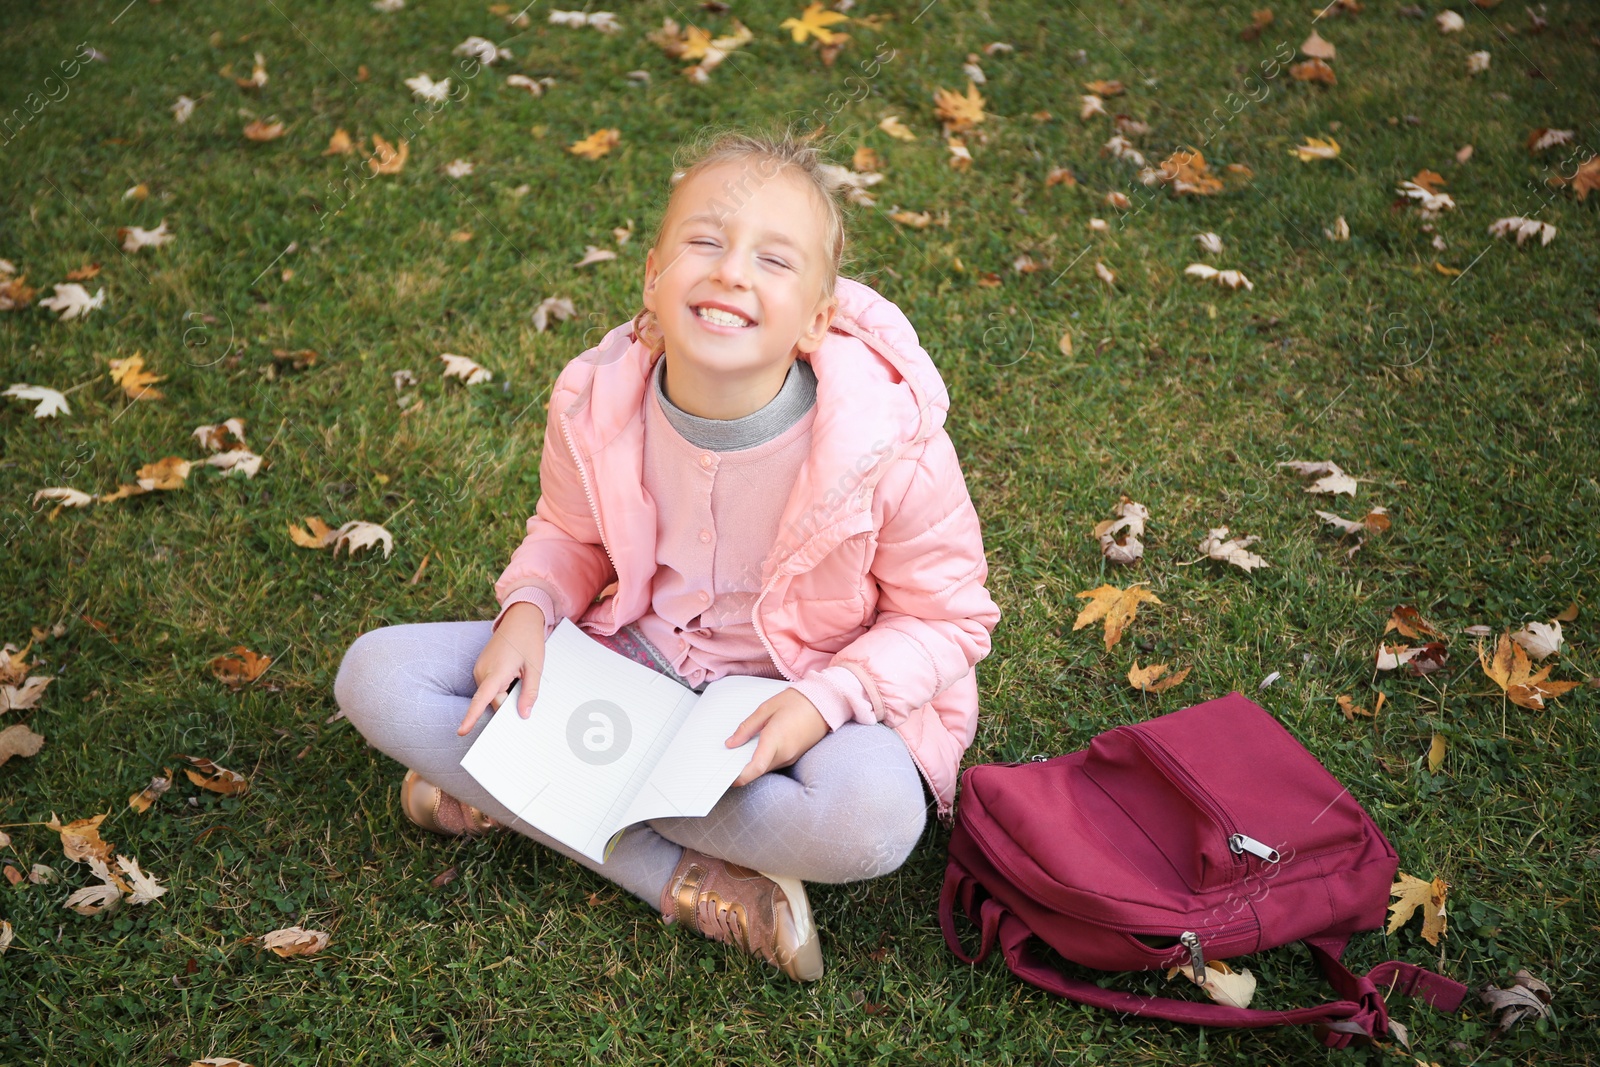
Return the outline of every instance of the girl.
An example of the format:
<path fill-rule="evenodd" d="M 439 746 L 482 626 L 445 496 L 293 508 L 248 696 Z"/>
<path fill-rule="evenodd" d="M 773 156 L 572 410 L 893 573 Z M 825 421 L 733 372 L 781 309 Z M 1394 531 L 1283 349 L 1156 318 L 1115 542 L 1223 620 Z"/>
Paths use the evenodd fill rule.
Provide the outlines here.
<path fill-rule="evenodd" d="M 362 634 L 345 655 L 334 688 L 340 707 L 373 745 L 411 768 L 401 787 L 402 809 L 415 824 L 448 835 L 508 828 L 565 853 L 659 909 L 662 919 L 738 945 L 802 981 L 820 977 L 823 960 L 803 881 L 844 882 L 885 874 L 901 866 L 925 827 L 924 779 L 942 816 L 951 809 L 961 755 L 973 738 L 978 704 L 973 666 L 988 653 L 998 610 L 983 586 L 987 571 L 978 522 L 944 423 L 948 395 L 902 312 L 865 285 L 837 277 L 844 243 L 843 215 L 828 168 L 804 142 L 725 133 L 706 148 L 673 189 L 644 268 L 642 311 L 564 369 L 553 390 L 540 468 L 541 495 L 522 542 L 494 587 L 501 610 L 495 621 L 400 625 Z M 546 637 L 563 617 L 617 651 L 697 689 L 729 673 L 784 678 L 794 684 L 757 708 L 725 742 L 732 748 L 758 737 L 751 761 L 707 817 L 656 819 L 627 828 L 603 865 L 578 857 L 517 820 L 459 767 L 488 710 L 520 678 L 519 715 L 528 716 L 538 688 Z"/>

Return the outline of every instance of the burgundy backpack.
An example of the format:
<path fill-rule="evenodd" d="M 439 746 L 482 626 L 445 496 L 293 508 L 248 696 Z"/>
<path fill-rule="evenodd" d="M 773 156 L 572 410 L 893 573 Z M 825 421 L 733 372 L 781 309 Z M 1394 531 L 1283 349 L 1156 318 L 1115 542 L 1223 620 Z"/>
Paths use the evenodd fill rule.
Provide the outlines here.
<path fill-rule="evenodd" d="M 1383 962 L 1365 975 L 1354 975 L 1338 960 L 1351 933 L 1381 927 L 1398 864 L 1395 850 L 1351 794 L 1265 710 L 1236 693 L 1142 723 L 1120 726 L 1095 738 L 1087 750 L 1033 763 L 976 765 L 965 772 L 940 905 L 941 926 L 950 949 L 969 964 L 982 961 L 998 943 L 1010 971 L 1033 985 L 1080 1003 L 1179 1022 L 1228 1028 L 1314 1024 L 1330 1048 L 1389 1036 L 1385 994 L 1398 990 L 1452 1013 L 1464 998 L 1465 986 L 1406 962 Z M 1119 992 L 1070 975 L 1038 955 L 1035 937 L 1075 964 L 1111 972 L 1191 964 L 1203 975 L 1205 962 L 1303 941 L 1341 1000 L 1295 1010 L 1261 1010 Z M 953 921 L 957 906 L 982 932 L 976 956 L 964 951 Z"/>

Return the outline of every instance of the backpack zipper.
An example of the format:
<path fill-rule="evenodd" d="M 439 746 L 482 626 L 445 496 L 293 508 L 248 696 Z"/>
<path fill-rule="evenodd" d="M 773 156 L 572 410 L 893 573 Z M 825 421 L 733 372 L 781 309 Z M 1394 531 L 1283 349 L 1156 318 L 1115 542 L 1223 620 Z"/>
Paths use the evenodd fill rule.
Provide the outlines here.
<path fill-rule="evenodd" d="M 1191 969 L 1193 973 L 1193 979 L 1197 985 L 1204 986 L 1206 982 L 1206 964 L 1201 943 L 1197 934 L 1192 931 L 1185 931 L 1179 936 L 1179 941 L 1189 952 Z"/>
<path fill-rule="evenodd" d="M 1236 864 L 1242 862 L 1242 848 L 1245 841 L 1265 851 L 1271 851 L 1264 845 L 1232 830 L 1237 823 L 1233 816 L 1205 790 L 1199 784 L 1188 770 L 1166 750 L 1165 745 L 1135 729 L 1132 733 L 1137 745 L 1162 768 L 1179 788 L 1225 834 L 1230 853 L 1241 858 Z M 1265 858 L 1261 852 L 1250 849 L 1257 856 Z M 1235 847 L 1235 838 L 1240 841 L 1242 847 Z"/>
<path fill-rule="evenodd" d="M 1268 863 L 1279 863 L 1280 855 L 1278 850 L 1244 834 L 1235 832 L 1228 837 L 1228 844 L 1232 852 L 1237 855 L 1247 851 Z"/>

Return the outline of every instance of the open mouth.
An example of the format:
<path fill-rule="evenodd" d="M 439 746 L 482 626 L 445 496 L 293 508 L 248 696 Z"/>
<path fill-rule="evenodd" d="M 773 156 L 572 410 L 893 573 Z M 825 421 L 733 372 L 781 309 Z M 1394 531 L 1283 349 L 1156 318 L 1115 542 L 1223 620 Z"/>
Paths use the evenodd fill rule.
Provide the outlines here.
<path fill-rule="evenodd" d="M 713 325 L 731 328 L 746 328 L 754 325 L 754 321 L 741 314 L 710 306 L 698 306 L 693 308 L 694 313 L 702 320 Z"/>

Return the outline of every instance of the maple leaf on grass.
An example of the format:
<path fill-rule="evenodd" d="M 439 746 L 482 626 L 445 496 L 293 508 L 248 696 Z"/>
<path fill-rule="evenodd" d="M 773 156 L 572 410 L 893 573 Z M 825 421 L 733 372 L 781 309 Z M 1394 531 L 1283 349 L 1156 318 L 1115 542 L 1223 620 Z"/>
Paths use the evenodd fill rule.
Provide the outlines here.
<path fill-rule="evenodd" d="M 1304 477 L 1316 479 L 1304 489 L 1306 493 L 1334 495 L 1341 494 L 1354 496 L 1358 483 L 1356 479 L 1348 475 L 1336 464 L 1330 461 L 1286 461 L 1276 463 L 1277 467 L 1290 469 Z"/>
<path fill-rule="evenodd" d="M 895 139 L 908 142 L 916 140 L 916 135 L 912 130 L 905 126 L 898 116 L 888 115 L 878 125 L 878 129 Z"/>
<path fill-rule="evenodd" d="M 357 145 L 353 142 L 345 128 L 339 127 L 331 136 L 327 147 L 322 155 L 343 155 L 354 154 L 357 150 Z"/>
<path fill-rule="evenodd" d="M 46 826 L 60 835 L 63 852 L 67 859 L 78 862 L 94 858 L 104 862 L 108 861 L 112 854 L 112 844 L 101 839 L 98 827 L 110 813 L 105 813 L 63 825 L 54 814 Z"/>
<path fill-rule="evenodd" d="M 1554 666 L 1547 666 L 1534 673 L 1528 656 L 1521 644 L 1514 642 L 1510 633 L 1502 633 L 1492 658 L 1487 655 L 1482 644 L 1478 646 L 1479 660 L 1485 674 L 1501 688 L 1512 703 L 1531 710 L 1544 709 L 1544 700 L 1557 698 L 1582 684 L 1575 681 L 1552 681 L 1547 679 Z"/>
<path fill-rule="evenodd" d="M 190 433 L 204 449 L 211 452 L 217 452 L 245 447 L 244 428 L 244 420 L 237 417 L 231 417 L 218 424 L 198 426 Z"/>
<path fill-rule="evenodd" d="M 1152 664 L 1142 668 L 1138 665 L 1136 657 L 1127 675 L 1129 683 L 1135 690 L 1151 693 L 1161 693 L 1182 683 L 1190 673 L 1193 667 L 1185 667 L 1170 675 L 1166 675 L 1167 664 Z"/>
<path fill-rule="evenodd" d="M 56 679 L 51 676 L 27 676 L 20 686 L 9 683 L 0 686 L 0 712 L 31 709 L 37 705 L 47 686 Z"/>
<path fill-rule="evenodd" d="M 567 151 L 574 155 L 591 160 L 596 160 L 609 153 L 620 141 L 620 130 L 613 128 L 604 128 L 568 146 Z"/>
<path fill-rule="evenodd" d="M 331 939 L 327 933 L 294 926 L 273 931 L 261 937 L 261 945 L 281 957 L 289 957 L 316 954 L 326 947 Z"/>
<path fill-rule="evenodd" d="M 1397 899 L 1388 908 L 1390 918 L 1385 932 L 1391 935 L 1407 923 L 1419 908 L 1423 910 L 1423 923 L 1421 935 L 1429 944 L 1437 946 L 1446 932 L 1446 899 L 1450 886 L 1440 878 L 1426 881 L 1398 872 L 1396 883 L 1391 887 L 1390 896 Z"/>
<path fill-rule="evenodd" d="M 491 381 L 493 376 L 491 371 L 467 357 L 444 352 L 439 358 L 445 363 L 444 378 L 457 377 L 469 386 Z"/>
<path fill-rule="evenodd" d="M 1399 645 L 1391 647 L 1381 643 L 1375 653 L 1374 668 L 1380 671 L 1391 671 L 1403 666 L 1408 667 L 1411 673 L 1418 676 L 1430 674 L 1441 668 L 1448 659 L 1446 647 L 1442 642 L 1436 641 L 1415 647 Z"/>
<path fill-rule="evenodd" d="M 535 309 L 531 317 L 536 332 L 545 332 L 552 321 L 557 322 L 567 321 L 575 317 L 576 313 L 573 301 L 565 297 L 549 297 L 542 301 Z"/>
<path fill-rule="evenodd" d="M 834 43 L 836 39 L 846 36 L 829 27 L 850 21 L 850 17 L 840 12 L 825 9 L 820 0 L 807 6 L 799 17 L 791 17 L 780 23 L 780 29 L 790 30 L 794 44 L 804 44 L 808 38 L 814 38 L 822 45 Z"/>
<path fill-rule="evenodd" d="M 118 228 L 118 236 L 122 243 L 122 251 L 132 254 L 145 247 L 158 248 L 175 240 L 175 235 L 168 232 L 164 219 L 155 230 L 146 230 L 136 226 Z"/>
<path fill-rule="evenodd" d="M 131 905 L 139 905 L 153 901 L 168 891 L 167 887 L 161 886 L 156 879 L 141 870 L 137 860 L 126 856 L 117 855 L 117 866 L 131 883 L 131 892 L 126 901 Z"/>
<path fill-rule="evenodd" d="M 1105 80 L 1101 79 L 1083 83 L 1083 88 L 1094 94 L 1104 98 L 1115 97 L 1125 92 L 1125 88 L 1119 80 Z"/>
<path fill-rule="evenodd" d="M 1167 185 L 1174 195 L 1214 195 L 1223 191 L 1224 187 L 1222 180 L 1211 171 L 1208 163 L 1200 152 L 1191 148 L 1184 148 L 1174 152 L 1160 163 L 1157 173 L 1159 181 Z"/>
<path fill-rule="evenodd" d="M 1241 272 L 1234 269 L 1219 270 L 1207 264 L 1193 262 L 1185 270 L 1184 274 L 1215 282 L 1219 287 L 1237 290 L 1242 287 L 1253 292 L 1254 284 Z"/>
<path fill-rule="evenodd" d="M 1358 520 L 1347 520 L 1334 513 L 1318 510 L 1313 512 L 1326 523 L 1339 529 L 1343 535 L 1360 534 L 1366 532 L 1376 533 L 1388 530 L 1392 525 L 1386 507 L 1373 507 L 1368 513 Z"/>
<path fill-rule="evenodd" d="M 1260 539 L 1254 535 L 1244 538 L 1230 539 L 1228 526 L 1209 529 L 1207 537 L 1201 540 L 1197 548 L 1209 558 L 1236 566 L 1248 572 L 1260 567 L 1271 567 L 1270 563 L 1258 555 L 1249 552 L 1248 548 Z"/>
<path fill-rule="evenodd" d="M 186 775 L 193 784 L 205 790 L 228 796 L 241 794 L 249 790 L 249 782 L 242 774 L 223 767 L 206 758 L 181 755 L 176 758 L 189 761 L 193 767 L 184 769 Z"/>
<path fill-rule="evenodd" d="M 101 880 L 100 884 L 81 888 L 73 893 L 63 902 L 63 906 L 81 915 L 90 916 L 97 914 L 109 907 L 113 907 L 121 902 L 125 885 L 118 876 L 111 872 L 103 860 L 96 858 L 89 861 L 94 872 Z"/>
<path fill-rule="evenodd" d="M 135 401 L 145 401 L 163 399 L 164 393 L 152 387 L 153 383 L 166 380 L 165 376 L 155 375 L 146 370 L 142 353 L 137 353 L 124 359 L 109 360 L 109 372 L 112 382 L 121 386 L 126 397 Z"/>
<path fill-rule="evenodd" d="M 1303 162 L 1323 161 L 1337 159 L 1341 153 L 1341 148 L 1337 141 L 1332 138 L 1320 138 L 1308 137 L 1302 144 L 1290 150 L 1290 154 L 1294 155 Z"/>
<path fill-rule="evenodd" d="M 85 316 L 92 310 L 102 307 L 105 302 L 105 290 L 101 287 L 92 298 L 83 286 L 75 283 L 53 284 L 54 296 L 38 301 L 40 307 L 58 312 L 60 321 L 68 321 Z"/>
<path fill-rule="evenodd" d="M 1139 539 L 1144 533 L 1145 522 L 1149 519 L 1149 511 L 1144 505 L 1133 501 L 1124 494 L 1112 511 L 1116 518 L 1099 522 L 1094 529 L 1094 536 L 1099 539 L 1104 557 L 1110 562 L 1117 564 L 1130 564 L 1142 557 L 1144 549 Z"/>
<path fill-rule="evenodd" d="M 1336 702 L 1348 721 L 1353 722 L 1357 717 L 1376 718 L 1380 712 L 1386 700 L 1385 694 L 1379 692 L 1373 709 L 1369 710 L 1355 703 L 1349 695 L 1341 695 L 1336 698 Z"/>
<path fill-rule="evenodd" d="M 1105 648 L 1108 652 L 1120 639 L 1127 626 L 1133 621 L 1140 603 L 1147 602 L 1160 605 L 1161 601 L 1149 590 L 1142 587 L 1145 583 L 1136 583 L 1124 590 L 1108 584 L 1076 594 L 1078 598 L 1089 599 L 1090 603 L 1081 610 L 1073 626 L 1074 632 L 1103 619 Z"/>
<path fill-rule="evenodd" d="M 0 731 L 0 765 L 4 765 L 13 756 L 27 758 L 37 755 L 45 740 L 43 736 L 34 732 L 27 725 L 15 724 Z"/>
<path fill-rule="evenodd" d="M 372 137 L 373 145 L 373 155 L 366 161 L 374 175 L 386 175 L 402 173 L 409 155 L 409 141 L 400 140 L 397 147 L 375 133 Z"/>
<path fill-rule="evenodd" d="M 1292 79 L 1299 81 L 1314 82 L 1329 85 L 1337 85 L 1337 77 L 1334 69 L 1320 58 L 1313 58 L 1293 65 L 1289 68 Z"/>
<path fill-rule="evenodd" d="M 260 143 L 275 140 L 283 136 L 286 130 L 285 124 L 276 120 L 270 122 L 257 119 L 250 122 L 243 128 L 243 135 L 250 141 Z"/>
<path fill-rule="evenodd" d="M 1511 986 L 1504 988 L 1489 986 L 1480 993 L 1481 1000 L 1488 1005 L 1495 1017 L 1496 1028 L 1491 1038 L 1509 1031 L 1522 1021 L 1548 1018 L 1550 1014 L 1549 1005 L 1553 997 L 1550 987 L 1525 969 L 1519 969 Z"/>
<path fill-rule="evenodd" d="M 1517 244 L 1521 246 L 1529 237 L 1538 236 L 1541 246 L 1547 246 L 1556 236 L 1557 228 L 1551 224 L 1534 219 L 1517 216 L 1498 219 L 1488 229 L 1489 235 L 1507 239 L 1515 234 Z"/>
<path fill-rule="evenodd" d="M 1534 660 L 1541 660 L 1556 653 L 1563 642 L 1562 625 L 1560 619 L 1552 619 L 1549 623 L 1529 622 L 1522 629 L 1512 633 L 1511 638 Z"/>
<path fill-rule="evenodd" d="M 969 130 L 985 121 L 984 99 L 978 92 L 975 84 L 969 80 L 965 96 L 950 90 L 940 88 L 935 91 L 935 114 L 942 122 L 947 136 Z"/>
<path fill-rule="evenodd" d="M 172 784 L 172 768 L 164 768 L 161 776 L 152 776 L 148 784 L 138 793 L 131 795 L 129 799 L 129 806 L 137 812 L 142 814 L 148 811 L 162 795 L 168 791 Z"/>
<path fill-rule="evenodd" d="M 231 653 L 216 657 L 208 664 L 213 676 L 231 688 L 236 690 L 254 681 L 264 673 L 272 663 L 271 657 L 264 656 L 241 645 L 232 648 Z"/>
<path fill-rule="evenodd" d="M 1440 640 L 1445 636 L 1438 628 L 1420 615 L 1416 608 L 1402 604 L 1395 607 L 1385 625 L 1384 634 L 1396 631 L 1409 638 L 1431 637 Z"/>

